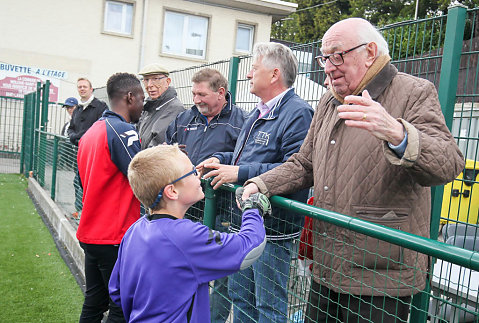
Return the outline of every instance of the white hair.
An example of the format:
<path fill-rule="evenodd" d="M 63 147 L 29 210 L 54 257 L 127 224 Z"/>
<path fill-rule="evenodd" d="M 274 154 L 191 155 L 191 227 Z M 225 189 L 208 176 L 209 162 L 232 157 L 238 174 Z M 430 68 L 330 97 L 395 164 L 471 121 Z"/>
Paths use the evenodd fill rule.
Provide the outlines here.
<path fill-rule="evenodd" d="M 386 41 L 380 32 L 369 22 L 367 20 L 361 19 L 366 23 L 361 23 L 356 26 L 355 31 L 357 34 L 360 43 L 368 43 L 373 42 L 377 44 L 378 50 L 378 55 L 384 55 L 389 54 L 389 49 L 388 45 Z"/>
<path fill-rule="evenodd" d="M 253 61 L 255 61 L 261 57 L 264 65 L 272 69 L 279 68 L 283 77 L 284 84 L 288 87 L 292 86 L 296 78 L 298 71 L 298 61 L 291 49 L 284 45 L 279 43 L 270 42 L 256 43 L 253 49 Z"/>

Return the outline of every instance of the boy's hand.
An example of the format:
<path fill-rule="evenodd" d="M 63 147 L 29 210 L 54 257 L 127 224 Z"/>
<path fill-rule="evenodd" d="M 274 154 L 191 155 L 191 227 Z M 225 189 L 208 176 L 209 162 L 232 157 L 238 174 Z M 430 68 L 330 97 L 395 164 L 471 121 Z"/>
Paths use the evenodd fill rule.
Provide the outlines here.
<path fill-rule="evenodd" d="M 244 188 L 241 187 L 237 189 L 235 193 L 237 201 L 243 213 L 246 209 L 258 209 L 259 213 L 264 217 L 269 216 L 272 214 L 271 204 L 266 196 L 260 193 L 255 193 L 245 200 L 242 199 Z"/>

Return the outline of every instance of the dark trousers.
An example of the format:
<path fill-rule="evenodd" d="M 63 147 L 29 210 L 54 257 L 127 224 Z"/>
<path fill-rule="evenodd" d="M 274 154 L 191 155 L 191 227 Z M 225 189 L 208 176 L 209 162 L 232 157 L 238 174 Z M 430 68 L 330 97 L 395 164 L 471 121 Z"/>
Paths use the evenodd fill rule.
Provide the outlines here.
<path fill-rule="evenodd" d="M 102 245 L 86 244 L 80 242 L 80 246 L 83 248 L 85 255 L 85 273 L 86 285 L 85 298 L 79 322 L 82 323 L 92 323 L 96 322 L 100 323 L 103 317 L 103 313 L 109 310 L 107 322 L 125 322 L 122 309 L 114 303 L 109 296 L 108 287 L 109 280 L 118 255 L 118 245 Z"/>
<path fill-rule="evenodd" d="M 345 293 L 337 293 L 318 283 L 313 280 L 310 293 L 306 314 L 305 323 L 316 322 L 347 322 L 351 323 L 364 322 L 385 322 L 389 323 L 396 322 L 407 322 L 411 297 L 403 297 L 393 298 L 382 296 L 365 296 L 353 295 Z"/>

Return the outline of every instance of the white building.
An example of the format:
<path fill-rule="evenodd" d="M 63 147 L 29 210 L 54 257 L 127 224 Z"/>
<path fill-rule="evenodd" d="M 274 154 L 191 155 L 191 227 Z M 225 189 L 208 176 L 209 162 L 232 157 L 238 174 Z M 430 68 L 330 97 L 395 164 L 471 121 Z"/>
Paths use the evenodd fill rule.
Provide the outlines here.
<path fill-rule="evenodd" d="M 37 80 L 53 80 L 50 101 L 61 101 L 70 96 L 77 96 L 76 81 L 79 77 L 88 77 L 96 88 L 104 86 L 109 76 L 116 72 L 137 73 L 142 66 L 158 61 L 172 70 L 224 59 L 237 55 L 243 55 L 250 52 L 254 43 L 260 41 L 269 41 L 272 22 L 295 11 L 298 4 L 277 0 L 84 0 L 55 0 L 29 1 L 24 0 L 5 2 L 0 11 L 0 27 L 2 34 L 0 45 L 0 95 L 18 96 L 34 87 Z"/>

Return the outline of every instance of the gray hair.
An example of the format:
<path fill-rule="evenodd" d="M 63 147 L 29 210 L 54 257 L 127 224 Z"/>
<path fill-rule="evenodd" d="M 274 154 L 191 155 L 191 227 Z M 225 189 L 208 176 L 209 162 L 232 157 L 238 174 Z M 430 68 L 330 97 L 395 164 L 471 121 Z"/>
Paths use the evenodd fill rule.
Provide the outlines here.
<path fill-rule="evenodd" d="M 355 30 L 359 40 L 359 43 L 368 43 L 373 42 L 377 44 L 378 50 L 378 55 L 384 55 L 389 54 L 389 49 L 388 45 L 386 41 L 380 32 L 369 22 L 366 20 L 362 19 L 365 23 L 358 24 Z M 358 19 L 357 17 L 352 19 Z"/>
<path fill-rule="evenodd" d="M 267 67 L 272 69 L 277 68 L 281 71 L 283 78 L 284 85 L 291 87 L 295 81 L 298 71 L 298 61 L 291 49 L 281 43 L 267 42 L 254 44 L 253 53 L 253 61 L 257 60 L 258 58 L 262 58 L 262 63 Z"/>

